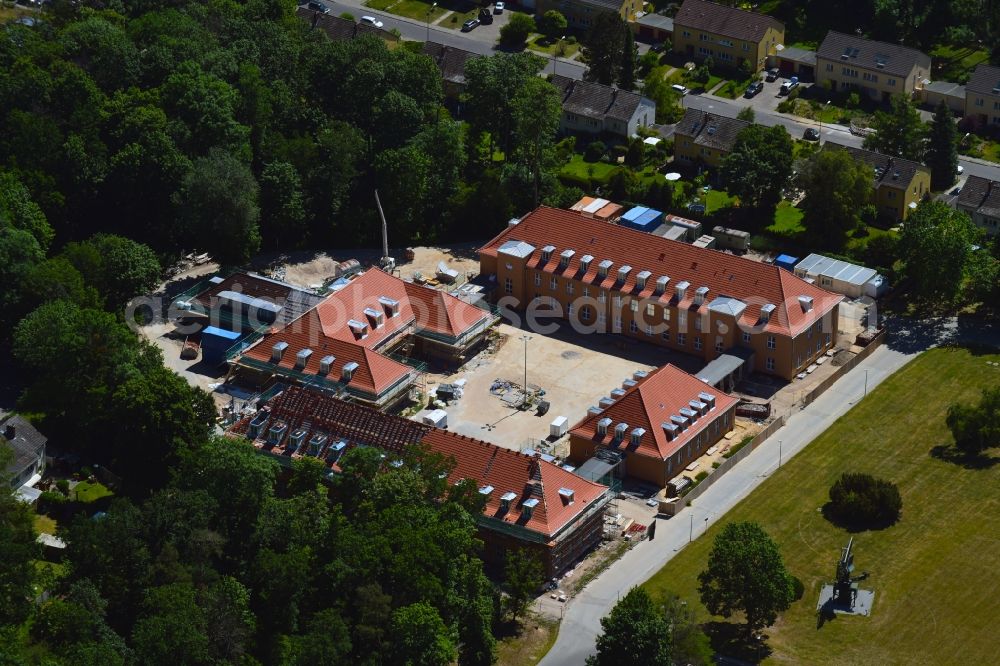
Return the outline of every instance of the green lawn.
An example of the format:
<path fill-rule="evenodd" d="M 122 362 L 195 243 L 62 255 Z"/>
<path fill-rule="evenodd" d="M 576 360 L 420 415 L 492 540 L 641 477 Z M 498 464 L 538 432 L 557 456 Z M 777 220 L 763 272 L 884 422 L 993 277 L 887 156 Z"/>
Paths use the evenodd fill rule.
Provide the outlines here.
<path fill-rule="evenodd" d="M 766 228 L 767 231 L 773 234 L 782 236 L 791 237 L 806 231 L 805 227 L 802 225 L 803 211 L 787 201 L 781 201 L 778 205 L 775 214 L 774 223 Z"/>
<path fill-rule="evenodd" d="M 363 4 L 367 7 L 380 11 L 387 11 L 389 7 L 397 3 L 400 0 L 366 0 Z"/>
<path fill-rule="evenodd" d="M 959 149 L 960 153 L 969 156 L 989 160 L 995 162 L 1000 162 L 1000 144 L 996 141 L 979 137 L 974 135 L 970 137 L 970 142 L 961 142 Z"/>
<path fill-rule="evenodd" d="M 735 99 L 742 96 L 745 92 L 747 87 L 755 80 L 753 77 L 741 80 L 729 80 L 717 91 L 713 94 L 730 99 Z"/>
<path fill-rule="evenodd" d="M 794 457 L 645 584 L 657 596 L 670 589 L 686 599 L 704 621 L 710 619 L 697 596 L 697 575 L 705 566 L 712 539 L 726 521 L 756 520 L 777 540 L 790 572 L 804 583 L 805 595 L 767 631 L 772 655 L 768 663 L 809 664 L 983 664 L 996 662 L 994 619 L 1000 612 L 996 583 L 1000 552 L 1000 465 L 972 468 L 932 455 L 933 448 L 952 443 L 944 418 L 949 403 L 977 401 L 982 388 L 1000 383 L 1000 370 L 987 363 L 1000 361 L 999 354 L 971 353 L 965 349 L 942 348 L 926 352 L 873 391 L 800 454 Z M 837 557 L 851 535 L 827 522 L 819 512 L 832 482 L 844 471 L 869 472 L 898 484 L 904 502 L 901 522 L 882 531 L 855 533 L 856 566 L 872 574 L 861 586 L 876 591 L 872 617 L 836 618 L 817 629 L 816 604 L 820 587 L 834 576 Z"/>
<path fill-rule="evenodd" d="M 574 154 L 570 161 L 562 167 L 561 173 L 574 176 L 604 182 L 619 168 L 619 165 L 602 162 L 586 162 L 581 154 Z"/>
<path fill-rule="evenodd" d="M 40 534 L 45 533 L 55 535 L 58 526 L 57 521 L 46 515 L 36 514 L 34 517 L 34 525 L 36 534 Z"/>
<path fill-rule="evenodd" d="M 564 40 L 558 40 L 550 43 L 547 37 L 541 35 L 533 36 L 528 39 L 528 48 L 532 50 L 550 57 L 555 56 L 568 58 L 573 56 L 579 50 L 579 46 L 576 42 L 572 44 Z"/>
<path fill-rule="evenodd" d="M 977 64 L 988 63 L 989 55 L 988 49 L 968 47 L 957 47 L 946 45 L 940 45 L 929 52 L 932 59 L 932 71 L 934 80 L 952 81 L 958 83 L 966 83 Z"/>
<path fill-rule="evenodd" d="M 692 90 L 700 90 L 709 91 L 722 81 L 722 77 L 712 74 L 707 82 L 703 84 L 695 81 L 690 76 L 691 72 L 681 69 L 680 68 L 667 78 L 668 83 L 672 85 L 678 83 Z"/>
<path fill-rule="evenodd" d="M 477 18 L 479 14 L 479 6 L 473 3 L 461 3 L 454 3 L 451 9 L 455 12 L 439 24 L 439 26 L 451 29 L 460 30 L 463 24 L 470 19 Z"/>
<path fill-rule="evenodd" d="M 888 235 L 895 235 L 897 232 L 869 225 L 867 227 L 867 235 L 856 237 L 849 235 L 845 248 L 849 252 L 853 253 L 855 256 L 863 252 L 868 243 L 873 239 L 879 236 Z"/>
<path fill-rule="evenodd" d="M 107 496 L 112 496 L 114 493 L 104 485 L 98 482 L 91 483 L 91 482 L 82 481 L 73 488 L 77 501 L 85 503 L 90 503 Z"/>
<path fill-rule="evenodd" d="M 733 206 L 737 202 L 736 198 L 731 196 L 723 190 L 712 189 L 704 195 L 704 202 L 706 206 L 706 214 L 711 214 L 716 211 L 725 208 Z"/>
<path fill-rule="evenodd" d="M 421 0 L 400 0 L 390 8 L 391 13 L 421 21 L 432 23 L 448 11 L 440 6 L 433 7 L 432 3 Z"/>

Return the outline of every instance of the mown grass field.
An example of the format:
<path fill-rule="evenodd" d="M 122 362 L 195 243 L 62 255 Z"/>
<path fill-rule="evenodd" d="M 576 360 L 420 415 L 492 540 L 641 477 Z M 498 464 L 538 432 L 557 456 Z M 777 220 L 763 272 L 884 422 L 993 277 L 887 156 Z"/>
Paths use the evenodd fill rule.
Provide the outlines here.
<path fill-rule="evenodd" d="M 725 522 L 751 519 L 761 524 L 779 544 L 789 570 L 804 583 L 805 595 L 768 630 L 769 663 L 820 664 L 996 664 L 997 646 L 994 618 L 1000 615 L 1000 464 L 967 466 L 931 451 L 953 441 L 943 420 L 949 403 L 977 400 L 982 388 L 1000 383 L 1000 369 L 986 363 L 1000 360 L 1000 354 L 978 354 L 962 349 L 936 349 L 923 354 L 869 394 L 867 398 L 776 473 L 645 584 L 655 596 L 672 589 L 686 599 L 704 620 L 713 621 L 697 598 L 697 574 L 704 568 L 714 535 Z M 815 608 L 820 587 L 834 576 L 836 560 L 851 534 L 827 522 L 820 513 L 830 485 L 844 471 L 869 472 L 898 484 L 904 503 L 901 522 L 882 531 L 854 533 L 857 568 L 872 573 L 862 586 L 876 592 L 872 617 L 839 617 L 818 628 Z"/>

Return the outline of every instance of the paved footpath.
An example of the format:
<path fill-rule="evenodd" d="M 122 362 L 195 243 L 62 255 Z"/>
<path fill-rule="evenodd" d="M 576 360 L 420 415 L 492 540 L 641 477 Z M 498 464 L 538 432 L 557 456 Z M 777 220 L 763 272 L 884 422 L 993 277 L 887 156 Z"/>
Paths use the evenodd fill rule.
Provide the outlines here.
<path fill-rule="evenodd" d="M 858 402 L 864 395 L 923 351 L 947 339 L 959 338 L 996 345 L 1000 338 L 995 326 L 972 326 L 967 332 L 952 319 L 932 323 L 930 327 L 919 325 L 907 330 L 895 328 L 897 335 L 839 380 L 813 403 L 791 416 L 785 425 L 719 480 L 674 519 L 660 521 L 654 540 L 641 542 L 567 603 L 556 643 L 541 662 L 541 666 L 580 666 L 593 651 L 596 638 L 600 631 L 600 619 L 607 614 L 622 594 L 651 577 L 688 543 L 691 530 L 696 538 L 760 484 L 778 466 L 779 446 L 783 461 L 795 455 Z"/>

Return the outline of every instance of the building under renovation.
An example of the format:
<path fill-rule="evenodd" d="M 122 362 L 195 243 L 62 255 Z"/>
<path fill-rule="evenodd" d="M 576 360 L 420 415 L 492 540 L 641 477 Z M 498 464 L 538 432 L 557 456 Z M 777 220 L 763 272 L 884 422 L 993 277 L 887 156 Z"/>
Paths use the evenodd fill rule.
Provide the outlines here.
<path fill-rule="evenodd" d="M 255 412 L 237 421 L 227 433 L 230 437 L 250 440 L 257 449 L 288 465 L 297 458 L 310 456 L 326 463 L 332 475 L 339 472 L 338 462 L 347 451 L 358 446 L 375 447 L 385 452 L 388 465 L 411 445 L 421 445 L 454 460 L 448 479 L 450 485 L 466 479 L 474 480 L 486 504 L 478 520 L 479 532 L 484 544 L 484 562 L 495 567 L 502 566 L 509 548 L 528 548 L 538 553 L 549 577 L 562 572 L 602 539 L 604 511 L 612 496 L 607 486 L 584 479 L 539 456 L 528 455 L 352 403 L 302 387 L 290 386 L 278 392 Z"/>

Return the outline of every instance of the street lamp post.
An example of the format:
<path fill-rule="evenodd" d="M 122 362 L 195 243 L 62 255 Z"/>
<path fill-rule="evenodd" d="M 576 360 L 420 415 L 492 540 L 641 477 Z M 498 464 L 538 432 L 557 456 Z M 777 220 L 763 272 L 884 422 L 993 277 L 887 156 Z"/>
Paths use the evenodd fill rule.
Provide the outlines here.
<path fill-rule="evenodd" d="M 427 10 L 426 19 L 426 37 L 425 41 L 429 41 L 429 23 L 431 15 L 438 3 L 434 2 Z"/>
<path fill-rule="evenodd" d="M 822 118 L 824 113 L 821 111 L 819 118 L 819 123 L 820 127 L 819 130 L 820 134 L 819 141 L 821 144 L 822 140 L 822 126 L 823 122 Z M 825 111 L 831 103 L 832 100 L 828 100 L 824 106 L 823 110 Z"/>
<path fill-rule="evenodd" d="M 779 455 L 778 466 L 780 469 L 782 462 L 782 440 L 779 440 L 778 445 L 779 443 Z"/>
<path fill-rule="evenodd" d="M 524 380 L 523 389 L 522 408 L 527 405 L 528 394 L 527 373 L 527 356 L 528 342 L 533 337 L 526 334 L 520 338 L 524 343 Z"/>
<path fill-rule="evenodd" d="M 865 373 L 864 393 L 863 397 L 866 397 L 867 393 L 868 375 L 868 368 L 867 370 L 866 368 Z"/>
<path fill-rule="evenodd" d="M 553 68 L 553 78 L 556 74 L 557 56 L 558 47 L 565 39 L 565 34 L 559 38 L 553 48 L 553 54 L 552 58 Z"/>

